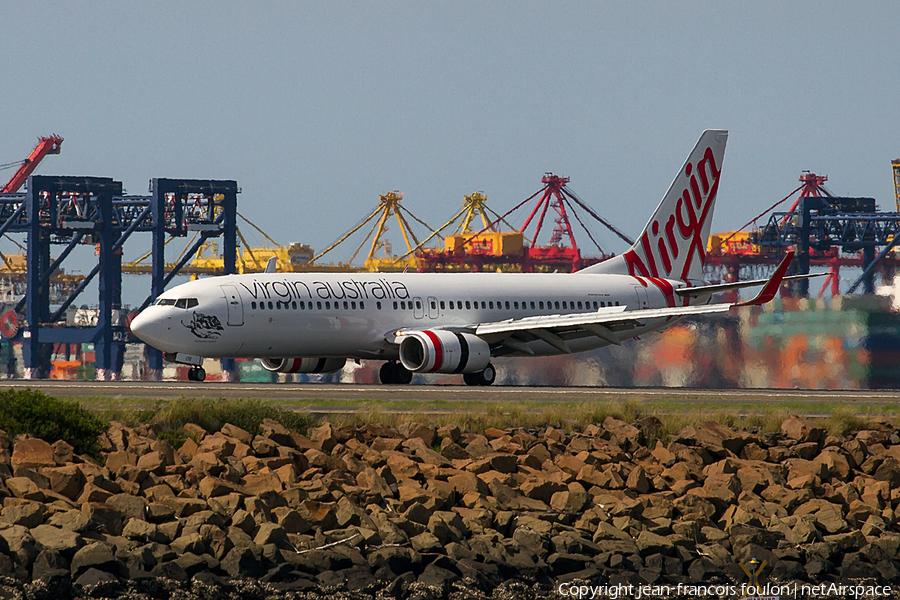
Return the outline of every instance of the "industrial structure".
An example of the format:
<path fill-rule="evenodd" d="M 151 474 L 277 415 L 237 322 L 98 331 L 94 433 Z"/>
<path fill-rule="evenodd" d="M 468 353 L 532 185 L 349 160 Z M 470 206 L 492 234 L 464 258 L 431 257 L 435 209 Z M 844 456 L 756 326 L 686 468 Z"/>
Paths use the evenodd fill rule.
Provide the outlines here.
<path fill-rule="evenodd" d="M 342 271 L 356 270 L 351 265 L 364 247 L 369 247 L 361 269 L 371 272 L 407 270 L 416 267 L 414 249 L 422 245 L 409 223 L 409 218 L 425 227 L 426 231 L 432 231 L 431 227 L 413 214 L 400 203 L 404 195 L 399 190 L 379 195 L 379 202 L 375 210 L 324 250 L 314 256 L 310 262 L 312 267 L 316 261 L 342 244 L 369 223 L 371 226 L 353 252 L 346 264 L 331 265 L 333 270 Z M 396 221 L 407 251 L 401 256 L 394 255 L 392 242 L 385 237 L 392 216 Z"/>
<path fill-rule="evenodd" d="M 22 161 L 14 174 L 10 179 L 0 190 L 0 194 L 9 194 L 18 192 L 27 179 L 34 171 L 43 159 L 45 157 L 50 154 L 60 154 L 63 138 L 53 134 L 52 136 L 39 138 L 39 141 L 29 156 Z M 11 166 L 16 163 L 10 163 Z"/>
<path fill-rule="evenodd" d="M 127 331 L 127 318 L 122 309 L 122 247 L 134 232 L 150 232 L 152 258 L 150 288 L 141 309 L 154 299 L 209 238 L 222 237 L 225 273 L 236 273 L 236 202 L 238 190 L 236 182 L 180 179 L 152 179 L 149 197 L 123 196 L 121 182 L 101 177 L 67 177 L 30 175 L 26 194 L 0 194 L 0 234 L 27 233 L 26 270 L 26 293 L 14 306 L 0 314 L 4 342 L 22 342 L 26 378 L 44 378 L 49 376 L 51 355 L 56 344 L 94 344 L 98 379 L 116 379 L 121 368 L 124 344 L 137 341 Z M 94 244 L 97 250 L 98 263 L 59 304 L 51 309 L 50 287 L 53 276 L 78 244 Z M 66 320 L 67 311 L 96 276 L 99 282 L 98 308 L 95 319 L 83 325 Z M 167 237 L 186 236 L 189 232 L 198 232 L 198 239 L 171 269 L 166 269 L 165 242 Z M 161 376 L 162 355 L 148 348 L 150 378 Z M 55 259 L 51 257 L 51 246 L 63 246 Z M 233 371 L 233 363 L 222 366 L 227 373 Z"/>
<path fill-rule="evenodd" d="M 851 295 L 861 284 L 866 294 L 874 293 L 874 272 L 880 268 L 885 279 L 892 279 L 899 262 L 891 251 L 900 240 L 900 212 L 878 212 L 874 198 L 837 197 L 824 187 L 827 177 L 806 171 L 799 178 L 800 186 L 735 232 L 710 236 L 706 278 L 715 281 L 730 281 L 761 276 L 760 270 L 767 270 L 775 266 L 785 248 L 796 248 L 796 257 L 792 266 L 792 274 L 808 274 L 811 267 L 826 267 L 830 272 L 819 294 L 829 287 L 833 296 L 839 294 L 840 270 L 843 266 L 861 268 L 863 273 L 849 288 Z M 809 280 L 802 280 L 784 287 L 783 295 L 804 297 L 809 294 Z M 796 197 L 788 212 L 775 212 L 776 208 L 792 198 Z M 764 226 L 745 230 L 767 216 Z M 894 164 L 894 180 L 898 182 L 898 165 Z"/>
<path fill-rule="evenodd" d="M 444 249 L 418 249 L 417 254 L 419 271 L 469 271 L 496 270 L 522 272 L 571 272 L 611 257 L 601 247 L 579 213 L 583 211 L 631 246 L 633 241 L 600 216 L 568 188 L 569 178 L 547 173 L 542 178 L 543 187 L 503 215 L 496 215 L 490 223 L 483 217 L 484 227 L 473 234 L 469 229 L 473 213 L 484 215 L 483 206 L 484 196 L 475 194 L 466 197 L 463 210 L 448 225 L 465 213 L 460 230 L 445 238 Z M 501 227 L 511 215 L 540 195 L 519 230 L 504 232 Z M 577 243 L 571 219 L 576 221 L 597 249 L 599 255 L 586 257 Z M 537 243 L 550 210 L 555 215 L 548 243 L 544 246 Z"/>

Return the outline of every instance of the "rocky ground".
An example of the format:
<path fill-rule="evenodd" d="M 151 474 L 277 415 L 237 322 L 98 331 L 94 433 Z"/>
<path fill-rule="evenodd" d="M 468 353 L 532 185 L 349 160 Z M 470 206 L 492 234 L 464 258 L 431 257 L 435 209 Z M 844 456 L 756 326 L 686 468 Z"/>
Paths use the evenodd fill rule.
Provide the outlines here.
<path fill-rule="evenodd" d="M 0 437 L 0 596 L 59 600 L 71 596 L 157 598 L 526 598 L 559 596 L 560 588 L 582 580 L 594 585 L 686 585 L 739 584 L 748 580 L 740 565 L 766 560 L 760 582 L 900 584 L 900 440 L 896 427 L 882 418 L 846 437 L 832 437 L 814 423 L 791 416 L 777 434 L 756 435 L 709 422 L 688 427 L 666 441 L 656 440 L 662 425 L 652 417 L 632 424 L 611 418 L 583 430 L 487 430 L 481 436 L 455 428 L 412 424 L 395 429 L 374 425 L 338 429 L 326 424 L 304 436 L 266 420 L 257 436 L 228 424 L 215 434 L 187 425 L 188 441 L 176 450 L 147 428 L 135 430 L 114 423 L 102 440 L 104 464 L 74 454 L 68 443 Z"/>

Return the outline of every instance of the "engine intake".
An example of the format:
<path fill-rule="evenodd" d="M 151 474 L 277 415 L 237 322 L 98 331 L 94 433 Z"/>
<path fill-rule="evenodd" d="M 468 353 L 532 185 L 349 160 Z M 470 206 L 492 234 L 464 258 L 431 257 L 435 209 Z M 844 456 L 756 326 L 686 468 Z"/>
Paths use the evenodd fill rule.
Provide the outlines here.
<path fill-rule="evenodd" d="M 329 373 L 337 371 L 343 368 L 347 359 L 341 358 L 261 358 L 260 363 L 266 370 L 281 373 Z"/>
<path fill-rule="evenodd" d="M 400 345 L 400 361 L 405 368 L 414 372 L 461 373 L 474 373 L 483 371 L 491 361 L 490 348 L 484 340 L 472 334 L 454 332 L 443 330 L 424 330 L 404 332 Z"/>

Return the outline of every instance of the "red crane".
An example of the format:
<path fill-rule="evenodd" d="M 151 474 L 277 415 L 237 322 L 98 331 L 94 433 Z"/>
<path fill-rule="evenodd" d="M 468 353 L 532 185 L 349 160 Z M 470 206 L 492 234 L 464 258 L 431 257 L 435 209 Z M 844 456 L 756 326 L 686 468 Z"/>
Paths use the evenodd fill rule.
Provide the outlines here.
<path fill-rule="evenodd" d="M 581 255 L 581 251 L 576 242 L 569 218 L 570 213 L 578 222 L 601 253 L 600 260 L 610 256 L 605 254 L 575 211 L 577 206 L 584 210 L 608 229 L 630 245 L 634 242 L 596 213 L 573 193 L 566 188 L 570 178 L 547 173 L 541 180 L 546 185 L 538 192 L 543 194 L 519 230 L 522 235 L 537 216 L 534 234 L 529 247 L 525 249 L 522 264 L 522 272 L 532 272 L 535 265 L 556 266 L 567 270 L 574 271 L 586 266 Z M 549 207 L 556 211 L 555 226 L 552 232 L 549 245 L 538 247 L 537 242 Z M 563 238 L 568 238 L 570 246 L 563 246 Z M 597 262 L 593 258 L 590 263 Z"/>
<path fill-rule="evenodd" d="M 14 193 L 19 190 L 44 157 L 49 154 L 59 154 L 61 145 L 63 138 L 53 134 L 52 136 L 39 138 L 39 142 L 31 153 L 22 163 L 19 168 L 5 186 L 0 191 L 0 193 Z"/>

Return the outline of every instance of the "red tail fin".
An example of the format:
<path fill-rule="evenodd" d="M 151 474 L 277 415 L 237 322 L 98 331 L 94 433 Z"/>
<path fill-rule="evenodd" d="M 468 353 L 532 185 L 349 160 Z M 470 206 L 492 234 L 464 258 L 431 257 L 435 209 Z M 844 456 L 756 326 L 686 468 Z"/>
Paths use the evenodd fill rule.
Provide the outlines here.
<path fill-rule="evenodd" d="M 780 263 L 773 274 L 756 297 L 749 301 L 741 303 L 735 304 L 735 306 L 745 306 L 762 305 L 774 299 L 783 280 L 794 255 L 794 250 L 790 249 Z"/>

